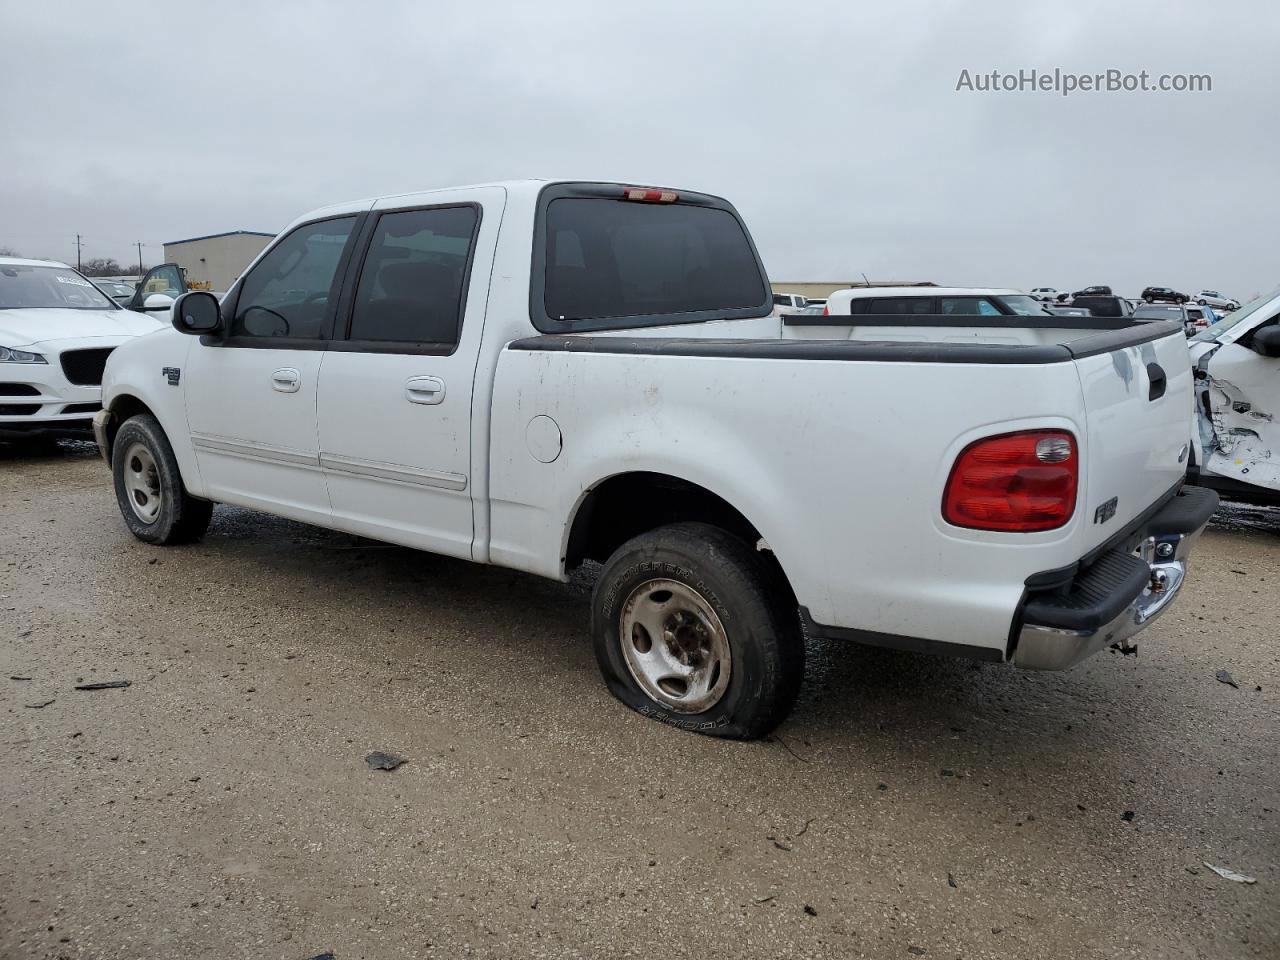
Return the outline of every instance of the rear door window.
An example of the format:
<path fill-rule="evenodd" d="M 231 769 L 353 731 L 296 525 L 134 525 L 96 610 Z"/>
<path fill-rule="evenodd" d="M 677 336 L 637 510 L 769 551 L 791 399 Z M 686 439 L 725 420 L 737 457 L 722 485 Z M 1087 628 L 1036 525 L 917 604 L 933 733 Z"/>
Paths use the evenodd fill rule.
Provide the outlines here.
<path fill-rule="evenodd" d="M 423 343 L 456 346 L 459 337 L 465 280 L 479 214 L 473 205 L 383 213 L 373 231 L 354 300 L 349 336 L 352 341 Z"/>
<path fill-rule="evenodd" d="M 545 313 L 553 321 L 619 318 L 655 318 L 720 312 L 766 305 L 769 296 L 759 265 L 743 227 L 730 210 L 686 203 L 645 203 L 593 197 L 563 197 L 551 200 L 546 211 Z"/>
<path fill-rule="evenodd" d="M 930 315 L 933 311 L 933 296 L 920 297 L 870 298 L 865 313 L 876 315 Z"/>
<path fill-rule="evenodd" d="M 1002 316 L 1001 311 L 985 297 L 944 297 L 940 299 L 940 310 L 943 315 L 978 316 Z"/>

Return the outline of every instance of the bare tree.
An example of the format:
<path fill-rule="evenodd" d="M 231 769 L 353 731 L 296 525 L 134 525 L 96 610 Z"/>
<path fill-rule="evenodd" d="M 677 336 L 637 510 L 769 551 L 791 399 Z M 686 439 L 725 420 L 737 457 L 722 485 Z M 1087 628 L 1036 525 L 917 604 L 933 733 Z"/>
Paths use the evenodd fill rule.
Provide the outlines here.
<path fill-rule="evenodd" d="M 93 277 L 116 276 L 123 275 L 127 272 L 114 258 L 106 257 L 100 257 L 83 261 L 81 271 L 84 275 Z"/>
<path fill-rule="evenodd" d="M 17 251 L 5 246 L 0 246 L 0 256 L 11 257 L 19 257 L 20 255 Z"/>

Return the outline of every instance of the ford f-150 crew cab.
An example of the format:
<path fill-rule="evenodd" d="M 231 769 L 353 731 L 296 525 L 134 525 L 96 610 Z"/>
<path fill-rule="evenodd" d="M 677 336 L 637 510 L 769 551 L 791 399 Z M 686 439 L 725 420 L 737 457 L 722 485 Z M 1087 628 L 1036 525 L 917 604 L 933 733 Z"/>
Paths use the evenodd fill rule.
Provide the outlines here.
<path fill-rule="evenodd" d="M 372 538 L 559 579 L 586 561 L 599 561 L 589 630 L 608 688 L 634 710 L 683 728 L 726 737 L 762 736 L 787 714 L 802 678 L 805 634 L 1052 669 L 1065 668 L 1145 627 L 1179 592 L 1190 547 L 1217 502 L 1214 493 L 1185 486 L 1193 379 L 1180 326 L 1084 316 L 778 316 L 761 261 L 734 207 L 702 193 L 604 183 L 538 181 L 486 185 L 340 204 L 301 217 L 256 259 L 222 299 L 191 291 L 174 304 L 173 327 L 119 347 L 108 362 L 96 430 L 128 529 L 147 543 L 176 544 L 204 534 L 214 502 L 225 502 Z"/>

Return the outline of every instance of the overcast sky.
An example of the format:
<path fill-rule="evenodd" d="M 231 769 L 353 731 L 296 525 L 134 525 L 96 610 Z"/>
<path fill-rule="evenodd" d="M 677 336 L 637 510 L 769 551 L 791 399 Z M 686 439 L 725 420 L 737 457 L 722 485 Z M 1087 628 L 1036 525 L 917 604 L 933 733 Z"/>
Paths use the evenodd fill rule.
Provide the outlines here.
<path fill-rule="evenodd" d="M 820 2 L 432 2 L 83 4 L 0 2 L 4 55 L 0 62 L 0 244 L 28 255 L 75 260 L 74 234 L 84 234 L 84 255 L 136 261 L 132 242 L 142 240 L 147 262 L 159 262 L 163 241 L 234 229 L 274 231 L 309 208 L 344 199 L 529 175 L 620 180 L 691 188 L 725 195 L 743 212 L 774 280 L 929 279 L 953 284 L 1068 288 L 1106 282 L 1133 296 L 1145 284 L 1217 288 L 1239 298 L 1276 287 L 1280 151 L 1280 4 L 1257 2 L 882 3 Z M 1208 93 L 957 93 L 959 74 L 1056 68 L 1085 74 L 1108 69 L 1212 75 Z"/>

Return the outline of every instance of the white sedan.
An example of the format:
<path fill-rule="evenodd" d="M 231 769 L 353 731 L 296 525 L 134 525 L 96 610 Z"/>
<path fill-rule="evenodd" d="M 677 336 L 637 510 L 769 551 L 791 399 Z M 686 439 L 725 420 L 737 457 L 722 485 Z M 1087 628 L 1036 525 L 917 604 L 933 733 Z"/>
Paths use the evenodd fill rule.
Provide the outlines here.
<path fill-rule="evenodd" d="M 100 409 L 101 383 L 107 357 L 115 347 L 134 337 L 161 329 L 168 313 L 142 314 L 123 309 L 91 282 L 64 263 L 0 257 L 0 441 L 63 436 L 91 436 L 91 416 Z"/>

